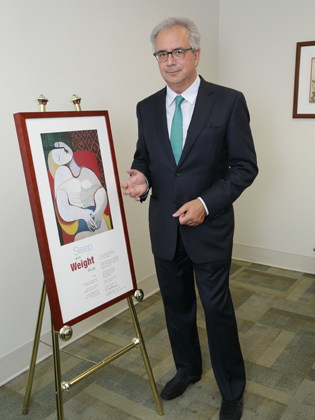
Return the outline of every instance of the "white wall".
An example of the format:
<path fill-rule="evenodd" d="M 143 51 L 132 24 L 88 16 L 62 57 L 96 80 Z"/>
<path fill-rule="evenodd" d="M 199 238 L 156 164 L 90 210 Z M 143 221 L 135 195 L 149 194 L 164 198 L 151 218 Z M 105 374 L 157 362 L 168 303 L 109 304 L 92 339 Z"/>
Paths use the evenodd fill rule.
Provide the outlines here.
<path fill-rule="evenodd" d="M 2 143 L 1 182 L 1 234 L 0 253 L 2 272 L 0 283 L 0 385 L 27 368 L 29 362 L 42 284 L 42 272 L 13 118 L 13 113 L 38 111 L 35 99 L 41 93 L 49 99 L 47 111 L 72 111 L 73 107 L 69 100 L 74 93 L 82 97 L 82 110 L 109 110 L 119 172 L 121 180 L 125 180 L 125 168 L 129 167 L 134 150 L 137 134 L 135 108 L 136 102 L 164 86 L 152 54 L 149 35 L 154 25 L 167 16 L 190 16 L 197 24 L 202 35 L 203 52 L 199 70 L 206 79 L 216 81 L 217 76 L 218 50 L 219 0 L 204 1 L 176 0 L 117 0 L 113 2 L 109 0 L 56 0 L 50 3 L 37 0 L 11 0 L 0 4 L 0 84 L 1 88 L 0 101 Z M 141 205 L 125 198 L 125 208 L 138 284 L 147 295 L 157 288 L 147 228 L 147 202 Z M 102 313 L 87 320 L 74 329 L 76 338 L 126 306 L 116 305 Z M 45 339 L 49 338 L 50 323 L 47 308 L 42 329 Z M 45 346 L 40 346 L 40 358 L 48 354 Z"/>
<path fill-rule="evenodd" d="M 314 119 L 292 119 L 293 94 L 296 42 L 314 41 L 315 0 L 266 0 L 262 2 L 257 0 L 220 0 L 220 6 L 218 83 L 244 91 L 251 114 L 251 124 L 257 150 L 260 173 L 252 187 L 248 189 L 235 205 L 237 222 L 235 235 L 234 256 L 259 262 L 304 271 L 315 273 L 315 255 L 313 251 L 315 244 L 315 167 L 314 162 L 315 150 Z"/>
<path fill-rule="evenodd" d="M 72 110 L 70 98 L 74 92 L 82 98 L 82 110 L 108 109 L 110 118 L 121 180 L 132 159 L 137 131 L 135 113 L 136 102 L 163 86 L 148 39 L 151 28 L 166 16 L 189 15 L 199 26 L 202 37 L 202 56 L 199 71 L 205 78 L 243 91 L 249 106 L 260 171 L 258 178 L 236 203 L 235 257 L 315 273 L 314 247 L 315 167 L 313 163 L 315 151 L 314 120 L 292 119 L 293 88 L 296 42 L 314 40 L 313 17 L 315 13 L 314 0 L 264 0 L 213 0 L 208 2 L 183 0 L 128 0 L 56 1 L 52 2 L 13 0 L 0 4 L 0 63 L 1 90 L 0 101 L 2 144 L 1 178 L 2 182 L 1 215 L 2 222 L 0 252 L 2 272 L 0 283 L 0 385 L 26 368 L 29 360 L 42 283 L 42 272 L 12 114 L 18 112 L 37 111 L 35 99 L 41 93 L 49 98 L 47 111 Z M 141 205 L 124 198 L 133 255 L 138 282 L 147 295 L 157 288 L 147 229 L 147 202 Z M 76 326 L 75 335 L 79 336 L 125 306 L 118 305 Z M 49 336 L 49 317 L 46 309 L 43 330 L 45 336 Z M 40 347 L 40 358 L 48 353 Z"/>

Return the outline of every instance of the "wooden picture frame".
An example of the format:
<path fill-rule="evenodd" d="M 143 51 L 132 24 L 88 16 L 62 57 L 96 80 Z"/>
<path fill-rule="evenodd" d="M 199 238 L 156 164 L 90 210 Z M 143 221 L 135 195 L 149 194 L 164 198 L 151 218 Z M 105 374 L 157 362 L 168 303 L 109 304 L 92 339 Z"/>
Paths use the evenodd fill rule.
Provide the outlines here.
<path fill-rule="evenodd" d="M 72 325 L 132 295 L 137 288 L 126 222 L 108 113 L 107 111 L 81 111 L 77 112 L 59 112 L 17 113 L 14 117 L 31 207 L 54 328 L 57 332 L 65 325 Z"/>
<path fill-rule="evenodd" d="M 307 42 L 301 42 L 297 43 L 296 52 L 295 76 L 294 87 L 293 112 L 293 118 L 315 118 L 315 41 L 311 41 Z"/>

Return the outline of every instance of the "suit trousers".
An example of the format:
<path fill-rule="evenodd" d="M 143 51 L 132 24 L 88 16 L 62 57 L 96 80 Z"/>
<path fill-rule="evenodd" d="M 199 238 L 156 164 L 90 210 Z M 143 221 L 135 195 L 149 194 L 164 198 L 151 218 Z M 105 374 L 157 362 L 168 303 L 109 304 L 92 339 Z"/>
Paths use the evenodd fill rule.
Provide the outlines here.
<path fill-rule="evenodd" d="M 188 256 L 181 238 L 179 231 L 176 252 L 174 259 L 169 261 L 154 256 L 158 280 L 164 305 L 166 322 L 172 350 L 176 368 L 184 368 L 188 375 L 199 376 L 202 370 L 201 352 L 196 321 L 196 312 L 197 308 L 195 286 L 195 280 L 204 310 L 212 368 L 223 400 L 232 401 L 240 399 L 243 394 L 246 381 L 244 363 L 239 342 L 235 313 L 229 289 L 229 274 L 231 259 L 198 264 L 194 263 Z"/>

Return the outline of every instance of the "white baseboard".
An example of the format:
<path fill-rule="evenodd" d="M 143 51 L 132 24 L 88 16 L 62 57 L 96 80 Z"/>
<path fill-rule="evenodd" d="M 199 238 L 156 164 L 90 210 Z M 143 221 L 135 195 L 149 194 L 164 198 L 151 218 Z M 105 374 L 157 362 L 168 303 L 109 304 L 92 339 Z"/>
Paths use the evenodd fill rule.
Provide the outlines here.
<path fill-rule="evenodd" d="M 29 367 L 33 345 L 33 341 L 29 341 L 13 351 L 0 358 L 0 387 L 29 369 Z M 72 342 L 80 338 L 110 319 L 116 316 L 128 308 L 127 300 L 124 300 L 116 304 L 73 326 L 73 337 L 70 342 Z M 138 288 L 142 289 L 145 295 L 144 298 L 147 298 L 159 290 L 156 274 L 155 273 L 138 283 Z M 39 346 L 37 358 L 37 363 L 41 362 L 52 354 L 51 348 L 41 343 Z M 51 331 L 46 331 L 42 332 L 40 340 L 51 345 Z M 64 343 L 60 341 L 60 349 L 70 343 Z M 35 333 L 36 321 L 34 319 L 34 335 Z M 49 308 L 48 303 L 45 309 Z"/>
<path fill-rule="evenodd" d="M 240 244 L 235 243 L 233 246 L 233 250 L 232 257 L 234 259 L 257 263 L 263 264 L 286 269 L 290 270 L 299 271 L 305 273 L 310 273 L 315 274 L 315 257 L 308 256 L 289 253 L 275 250 L 267 249 Z"/>

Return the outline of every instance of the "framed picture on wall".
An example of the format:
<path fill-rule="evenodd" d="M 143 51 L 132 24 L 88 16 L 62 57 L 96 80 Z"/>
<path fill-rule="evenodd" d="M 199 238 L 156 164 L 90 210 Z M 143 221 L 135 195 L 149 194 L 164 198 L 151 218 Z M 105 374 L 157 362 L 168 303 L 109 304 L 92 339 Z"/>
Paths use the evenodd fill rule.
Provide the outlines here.
<path fill-rule="evenodd" d="M 133 294 L 137 287 L 131 253 L 110 126 L 108 112 L 103 110 L 82 112 L 57 112 L 19 113 L 14 115 L 22 159 L 42 265 L 54 328 L 57 332 L 65 325 L 72 325 L 117 302 Z"/>
<path fill-rule="evenodd" d="M 315 118 L 315 41 L 311 41 L 307 42 L 301 42 L 297 43 L 296 54 L 295 76 L 294 89 L 293 112 L 293 118 Z"/>

